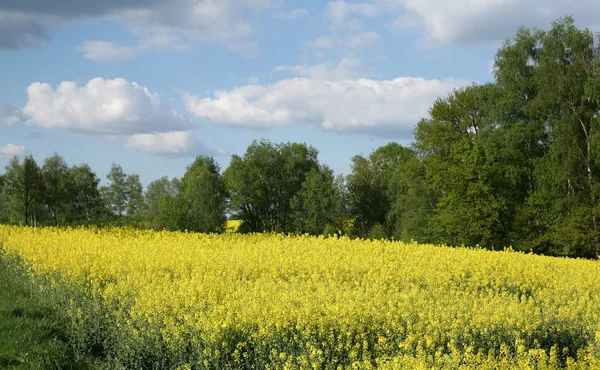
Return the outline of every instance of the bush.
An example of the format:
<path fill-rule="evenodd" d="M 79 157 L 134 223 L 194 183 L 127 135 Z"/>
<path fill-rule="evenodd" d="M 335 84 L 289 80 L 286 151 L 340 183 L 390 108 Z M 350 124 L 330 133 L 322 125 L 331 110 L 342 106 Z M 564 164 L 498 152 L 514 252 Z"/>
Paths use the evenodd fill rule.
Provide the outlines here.
<path fill-rule="evenodd" d="M 368 238 L 372 240 L 378 240 L 387 238 L 384 228 L 380 223 L 377 223 L 373 225 L 368 234 Z"/>

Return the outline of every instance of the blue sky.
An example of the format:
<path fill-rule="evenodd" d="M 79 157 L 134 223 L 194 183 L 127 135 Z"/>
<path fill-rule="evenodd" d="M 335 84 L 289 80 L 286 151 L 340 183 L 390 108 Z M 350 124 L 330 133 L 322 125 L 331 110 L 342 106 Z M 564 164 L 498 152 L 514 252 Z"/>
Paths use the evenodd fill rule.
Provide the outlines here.
<path fill-rule="evenodd" d="M 494 55 L 503 40 L 513 35 L 519 26 L 546 28 L 560 15 L 572 14 L 579 26 L 597 29 L 600 4 L 597 0 L 528 0 L 457 0 L 450 2 L 434 0 L 312 1 L 242 0 L 109 0 L 102 2 L 86 0 L 3 0 L 0 5 L 0 167 L 4 167 L 12 155 L 32 154 L 39 160 L 57 151 L 71 164 L 88 163 L 103 180 L 113 161 L 121 165 L 127 173 L 139 173 L 144 184 L 163 176 L 181 176 L 197 154 L 212 155 L 225 169 L 233 153 L 242 155 L 252 140 L 264 138 L 275 142 L 302 141 L 319 149 L 320 159 L 338 173 L 348 173 L 352 155 L 367 154 L 390 141 L 410 144 L 413 127 L 434 100 L 459 86 L 490 81 Z"/>

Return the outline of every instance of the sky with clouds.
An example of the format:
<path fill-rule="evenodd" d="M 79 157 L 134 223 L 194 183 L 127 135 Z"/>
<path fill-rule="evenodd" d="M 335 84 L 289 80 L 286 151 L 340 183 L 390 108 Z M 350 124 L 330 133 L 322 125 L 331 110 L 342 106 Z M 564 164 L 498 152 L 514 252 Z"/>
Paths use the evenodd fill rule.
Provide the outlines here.
<path fill-rule="evenodd" d="M 426 114 L 431 103 L 458 86 L 492 81 L 491 71 L 495 54 L 502 41 L 514 34 L 519 26 L 549 28 L 552 21 L 565 14 L 573 15 L 578 26 L 599 30 L 600 1 L 594 0 L 453 0 L 288 1 L 280 0 L 1 0 L 0 7 L 0 167 L 4 167 L 11 157 L 32 154 L 40 160 L 56 151 L 65 157 L 70 164 L 89 163 L 102 179 L 115 161 L 128 173 L 138 173 L 145 184 L 162 176 L 180 176 L 199 153 L 213 156 L 224 170 L 233 154 L 242 154 L 253 140 L 264 138 L 276 142 L 305 142 L 320 150 L 320 159 L 338 173 L 347 173 L 352 155 L 366 154 L 391 141 L 409 145 L 415 123 Z"/>

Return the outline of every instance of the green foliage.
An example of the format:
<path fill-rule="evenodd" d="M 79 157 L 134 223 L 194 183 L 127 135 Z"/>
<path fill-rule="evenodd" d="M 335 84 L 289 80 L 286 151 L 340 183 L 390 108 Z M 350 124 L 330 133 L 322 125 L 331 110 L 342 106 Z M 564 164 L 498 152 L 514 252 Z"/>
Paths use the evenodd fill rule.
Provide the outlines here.
<path fill-rule="evenodd" d="M 64 159 L 56 153 L 45 159 L 42 169 L 42 178 L 44 190 L 43 197 L 43 201 L 46 206 L 46 211 L 52 225 L 57 226 L 57 225 L 66 223 L 70 206 L 69 196 L 71 191 L 69 187 L 71 183 L 70 174 L 70 169 Z"/>
<path fill-rule="evenodd" d="M 385 239 L 387 236 L 384 227 L 379 223 L 375 223 L 370 229 L 368 234 L 368 238 L 372 240 L 378 240 Z"/>
<path fill-rule="evenodd" d="M 253 232 L 262 231 L 289 232 L 294 230 L 292 218 L 292 199 L 301 190 L 306 177 L 311 170 L 318 170 L 317 150 L 304 144 L 296 143 L 287 143 L 275 144 L 264 140 L 253 142 L 247 149 L 243 158 L 233 154 L 229 167 L 225 172 L 224 176 L 230 196 L 230 209 L 241 217 L 244 222 L 244 227 Z"/>
<path fill-rule="evenodd" d="M 145 207 L 143 192 L 143 188 L 138 174 L 133 174 L 129 175 L 125 173 L 120 165 L 113 163 L 110 171 L 107 176 L 108 181 L 108 185 L 100 188 L 101 199 L 108 212 L 107 221 L 115 225 L 122 225 L 139 226 L 143 220 Z"/>
<path fill-rule="evenodd" d="M 126 209 L 127 215 L 133 224 L 141 222 L 143 216 L 144 204 L 143 191 L 143 187 L 141 184 L 140 179 L 138 174 L 128 175 L 125 185 L 125 190 L 127 198 L 127 205 Z"/>
<path fill-rule="evenodd" d="M 22 161 L 17 157 L 13 157 L 8 163 L 4 177 L 5 184 L 9 198 L 11 213 L 10 217 L 12 222 L 27 225 L 37 225 L 42 215 L 43 207 L 43 197 L 44 191 L 43 187 L 42 172 L 40 168 L 33 157 L 30 155 L 25 157 Z"/>
<path fill-rule="evenodd" d="M 367 158 L 360 156 L 352 157 L 352 173 L 347 177 L 348 199 L 351 217 L 356 219 L 354 232 L 360 236 L 366 236 L 373 225 L 377 223 L 388 226 L 384 227 L 391 232 L 393 227 L 387 219 L 392 207 L 393 199 L 396 195 L 391 190 L 394 174 L 398 167 L 411 158 L 414 154 L 411 150 L 396 143 L 391 143 L 377 149 Z"/>
<path fill-rule="evenodd" d="M 409 242 L 413 239 L 425 242 L 435 242 L 435 237 L 432 233 L 430 224 L 437 198 L 433 192 L 432 187 L 426 182 L 425 167 L 422 162 L 418 159 L 414 151 L 411 158 L 397 167 L 393 179 L 388 190 L 392 201 L 391 209 L 387 216 L 387 222 L 393 229 L 392 235 L 397 239 Z"/>
<path fill-rule="evenodd" d="M 107 177 L 109 182 L 107 186 L 101 188 L 102 195 L 106 203 L 111 210 L 111 212 L 114 216 L 119 217 L 123 216 L 125 213 L 127 205 L 127 176 L 120 165 L 113 163 Z"/>
<path fill-rule="evenodd" d="M 333 171 L 325 166 L 323 166 L 317 170 L 311 170 L 307 175 L 299 191 L 295 194 L 291 200 L 291 216 L 295 231 L 299 233 L 308 233 L 314 235 L 326 234 L 325 231 L 326 226 L 334 227 L 337 226 L 339 230 L 343 223 L 343 213 L 342 206 L 343 202 L 342 195 L 336 185 Z"/>
<path fill-rule="evenodd" d="M 389 190 L 392 195 L 392 206 L 386 221 L 395 225 L 395 235 L 404 240 L 415 239 L 425 242 L 474 245 L 495 249 L 511 244 L 518 249 L 556 255 L 594 257 L 600 240 L 598 205 L 600 182 L 597 166 L 600 146 L 600 118 L 597 113 L 600 109 L 600 57 L 598 51 L 598 41 L 590 31 L 576 29 L 572 19 L 567 17 L 555 21 L 550 32 L 519 29 L 514 38 L 506 41 L 496 56 L 495 71 L 496 83 L 462 88 L 434 102 L 427 117 L 420 121 L 415 130 L 414 146 L 416 157 L 397 170 Z M 377 176 L 363 176 L 374 182 Z M 369 220 L 376 221 L 381 217 L 372 215 Z"/>
<path fill-rule="evenodd" d="M 180 198 L 178 201 L 182 204 L 181 227 L 189 231 L 208 232 L 223 232 L 226 221 L 226 203 L 227 195 L 224 182 L 219 171 L 219 167 L 212 157 L 198 156 L 192 165 L 188 166 L 187 170 L 181 181 L 180 194 Z M 161 197 L 163 208 L 168 209 L 166 205 L 170 202 L 170 198 Z M 175 207 L 181 207 L 177 202 L 173 202 Z M 176 210 L 170 210 L 166 213 L 171 213 Z"/>
<path fill-rule="evenodd" d="M 150 183 L 148 186 L 144 196 L 145 202 L 145 218 L 151 228 L 158 230 L 164 229 L 171 230 L 180 230 L 179 224 L 181 216 L 177 210 L 181 203 L 178 199 L 179 195 L 180 180 L 176 178 L 170 180 L 166 176 Z"/>
<path fill-rule="evenodd" d="M 531 162 L 534 168 L 530 179 L 529 198 L 521 209 L 523 225 L 516 225 L 516 233 L 523 237 L 522 244 L 535 250 L 553 254 L 576 256 L 595 256 L 598 244 L 598 193 L 600 176 L 596 169 L 600 152 L 598 147 L 600 122 L 597 113 L 600 108 L 598 96 L 600 85 L 598 39 L 587 29 L 581 30 L 576 28 L 572 19 L 567 17 L 554 21 L 552 30 L 532 32 L 522 30 L 500 50 L 497 58 L 499 83 L 507 90 L 518 90 L 518 86 L 528 86 L 528 94 L 521 97 L 519 105 L 533 127 L 530 131 L 538 135 L 530 140 L 542 148 L 535 151 Z M 515 76 L 512 71 L 516 67 L 529 73 Z"/>
<path fill-rule="evenodd" d="M 5 175 L 0 175 L 0 223 L 10 223 L 11 219 L 10 206 L 10 195 L 7 184 L 5 179 Z"/>
<path fill-rule="evenodd" d="M 84 225 L 101 224 L 106 221 L 107 216 L 106 208 L 101 198 L 100 192 L 98 188 L 100 181 L 96 175 L 87 164 L 71 166 L 70 177 L 71 182 L 70 187 L 70 224 L 77 225 Z"/>

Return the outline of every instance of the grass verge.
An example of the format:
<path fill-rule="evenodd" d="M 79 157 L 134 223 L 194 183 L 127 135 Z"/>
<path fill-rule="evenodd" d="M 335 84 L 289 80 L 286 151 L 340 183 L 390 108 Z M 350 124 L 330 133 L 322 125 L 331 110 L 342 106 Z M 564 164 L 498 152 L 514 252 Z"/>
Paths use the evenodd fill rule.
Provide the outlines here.
<path fill-rule="evenodd" d="M 49 304 L 45 302 L 28 279 L 16 267 L 16 262 L 6 257 L 0 246 L 0 369 L 89 369 L 101 367 L 94 359 L 83 359 L 73 356 L 66 336 L 60 325 L 58 314 Z"/>

